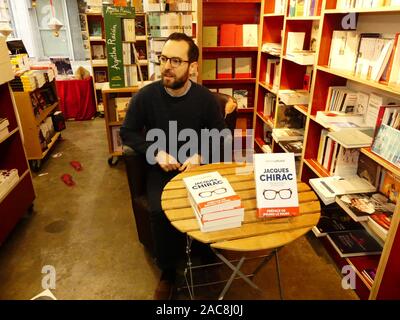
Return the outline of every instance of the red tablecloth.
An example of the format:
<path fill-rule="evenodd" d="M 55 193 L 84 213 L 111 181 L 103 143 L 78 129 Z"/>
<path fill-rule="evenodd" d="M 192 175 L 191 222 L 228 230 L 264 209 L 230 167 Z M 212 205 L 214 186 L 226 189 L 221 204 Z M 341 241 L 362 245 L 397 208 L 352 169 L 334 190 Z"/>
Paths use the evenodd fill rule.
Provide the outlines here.
<path fill-rule="evenodd" d="M 92 77 L 84 80 L 56 80 L 57 93 L 60 99 L 60 110 L 63 112 L 65 119 L 69 119 L 73 118 L 76 120 L 90 120 L 95 116 L 96 110 Z"/>

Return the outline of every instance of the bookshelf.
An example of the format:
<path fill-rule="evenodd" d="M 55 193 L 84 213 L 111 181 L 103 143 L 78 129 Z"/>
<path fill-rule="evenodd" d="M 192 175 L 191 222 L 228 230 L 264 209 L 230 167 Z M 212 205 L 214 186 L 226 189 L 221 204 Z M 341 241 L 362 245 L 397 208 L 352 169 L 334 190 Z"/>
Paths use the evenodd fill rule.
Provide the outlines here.
<path fill-rule="evenodd" d="M 89 57 L 91 62 L 97 108 L 98 111 L 104 112 L 104 108 L 102 100 L 102 95 L 101 90 L 109 81 L 108 63 L 106 45 L 106 32 L 104 22 L 104 15 L 100 12 L 86 12 L 85 16 L 86 22 L 86 28 L 88 36 Z M 134 2 L 135 14 L 135 32 L 136 38 L 134 42 L 139 57 L 138 66 L 139 66 L 144 80 L 148 80 L 149 76 L 149 66 L 147 24 L 146 12 L 144 14 L 142 5 L 138 6 L 139 2 Z M 120 41 L 128 43 L 130 41 Z"/>
<path fill-rule="evenodd" d="M 45 83 L 42 87 L 38 88 L 31 92 L 21 91 L 13 91 L 16 107 L 19 115 L 27 158 L 30 162 L 32 170 L 37 171 L 40 169 L 41 163 L 61 136 L 61 132 L 54 131 L 54 132 L 43 131 L 42 126 L 46 126 L 45 122 L 51 122 L 51 116 L 57 111 L 59 111 L 59 102 L 55 82 L 55 78 L 51 81 Z M 43 132 L 49 135 L 44 137 Z"/>
<path fill-rule="evenodd" d="M 104 112 L 106 129 L 109 152 L 110 156 L 107 163 L 111 166 L 116 165 L 118 161 L 118 157 L 122 155 L 122 147 L 119 136 L 119 129 L 123 122 L 123 116 L 119 116 L 118 112 L 120 108 L 119 109 L 119 105 L 118 98 L 123 104 L 123 108 L 120 109 L 124 114 L 126 111 L 126 104 L 129 100 L 135 93 L 139 91 L 139 87 L 110 88 L 107 82 L 102 89 L 102 97 L 104 105 Z"/>
<path fill-rule="evenodd" d="M 0 170 L 5 170 L 9 171 L 13 169 L 18 169 L 18 178 L 11 184 L 0 184 L 0 245 L 2 244 L 18 222 L 25 213 L 32 208 L 35 197 L 31 176 L 24 148 L 18 116 L 10 86 L 8 82 L 13 78 L 7 74 L 12 74 L 11 65 L 8 59 L 8 65 L 5 61 L 1 61 L 3 73 L 0 76 L 0 95 L 2 98 L 2 102 L 0 110 L 0 118 L 7 119 L 8 125 L 6 131 L 0 130 L 1 135 L 0 142 Z M 8 57 L 8 51 L 4 50 L 5 46 L 4 38 L 0 36 L 1 46 L 1 53 L 2 57 Z M 10 71 L 5 73 L 6 68 Z"/>
<path fill-rule="evenodd" d="M 236 128 L 241 130 L 241 134 L 236 133 L 235 139 L 241 139 L 242 149 L 253 149 L 253 147 L 245 145 L 246 137 L 250 133 L 245 130 L 252 128 L 256 90 L 259 45 L 257 40 L 261 30 L 259 25 L 262 1 L 252 0 L 204 1 L 198 0 L 198 21 L 197 25 L 198 35 L 198 45 L 200 50 L 199 77 L 199 82 L 213 91 L 218 91 L 231 95 L 239 101 L 245 100 L 244 108 L 238 108 L 238 114 Z M 212 67 L 210 76 L 207 64 L 211 61 Z"/>
<path fill-rule="evenodd" d="M 317 111 L 327 111 L 327 102 L 329 95 L 329 86 L 346 86 L 353 90 L 385 96 L 400 101 L 400 89 L 398 85 L 389 85 L 384 80 L 374 81 L 349 71 L 343 70 L 343 66 L 336 67 L 330 66 L 331 45 L 334 30 L 344 30 L 342 22 L 351 12 L 356 22 L 355 31 L 362 33 L 394 34 L 400 32 L 400 7 L 391 6 L 368 8 L 337 8 L 339 1 L 333 0 L 321 0 L 318 10 L 321 14 L 298 17 L 291 14 L 290 1 L 286 3 L 284 14 L 276 13 L 274 1 L 263 1 L 260 22 L 262 32 L 258 55 L 259 63 L 256 85 L 256 109 L 254 113 L 255 148 L 259 153 L 265 143 L 265 128 L 279 125 L 280 90 L 301 88 L 305 66 L 297 64 L 285 57 L 288 39 L 288 32 L 305 32 L 305 44 L 310 42 L 312 23 L 319 22 L 316 54 L 311 76 L 310 98 L 308 105 L 294 105 L 293 108 L 305 117 L 305 126 L 303 148 L 300 160 L 299 178 L 307 184 L 311 178 L 331 176 L 331 172 L 317 161 L 322 130 L 333 130 L 317 119 Z M 398 272 L 400 265 L 400 234 L 399 230 L 400 210 L 400 202 L 397 203 L 381 255 L 341 258 L 326 237 L 319 238 L 338 267 L 349 265 L 356 271 L 356 292 L 361 299 L 399 299 L 400 276 Z M 390 163 L 371 151 L 369 147 L 360 148 L 360 154 L 372 160 L 377 165 L 400 178 L 400 168 Z M 272 86 L 265 78 L 267 59 L 279 58 L 279 74 L 278 85 Z M 272 117 L 264 114 L 264 97 L 267 93 L 277 95 L 275 103 L 275 112 Z M 282 42 L 282 54 L 271 54 L 263 51 L 261 45 L 266 42 Z M 362 273 L 365 268 L 377 268 L 376 278 L 371 285 Z M 282 148 L 272 139 L 271 147 L 273 152 L 282 152 Z"/>

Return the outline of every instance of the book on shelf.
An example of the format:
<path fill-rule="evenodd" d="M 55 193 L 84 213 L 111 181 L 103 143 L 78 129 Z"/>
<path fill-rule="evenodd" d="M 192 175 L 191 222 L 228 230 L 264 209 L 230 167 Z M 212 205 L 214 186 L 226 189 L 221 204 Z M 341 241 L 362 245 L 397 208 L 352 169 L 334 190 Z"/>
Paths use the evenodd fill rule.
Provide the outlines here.
<path fill-rule="evenodd" d="M 349 194 L 336 197 L 336 201 L 341 208 L 355 221 L 368 221 L 369 218 L 374 215 L 375 219 L 380 219 L 383 214 L 386 217 L 393 215 L 395 207 L 395 204 L 389 201 L 387 197 L 380 193 L 361 193 L 357 194 Z M 390 226 L 390 219 L 388 224 Z"/>
<path fill-rule="evenodd" d="M 220 37 L 219 42 L 220 46 L 235 46 L 235 39 L 236 25 L 234 24 L 221 24 L 220 27 Z"/>
<path fill-rule="evenodd" d="M 276 142 L 289 141 L 296 141 L 303 140 L 304 136 L 304 129 L 284 128 L 273 128 L 272 132 L 272 136 Z"/>
<path fill-rule="evenodd" d="M 355 128 L 349 128 L 338 131 L 329 132 L 328 137 L 335 141 L 342 146 L 347 149 L 354 148 L 369 147 L 372 142 L 372 137 L 363 131 Z"/>
<path fill-rule="evenodd" d="M 251 67 L 252 61 L 251 57 L 235 57 L 235 74 L 234 78 L 238 79 L 243 78 L 251 78 Z"/>
<path fill-rule="evenodd" d="M 276 104 L 276 95 L 269 92 L 266 92 L 265 96 L 264 97 L 264 104 L 263 115 L 266 117 L 270 117 L 272 118 L 275 112 L 274 112 Z"/>
<path fill-rule="evenodd" d="M 92 50 L 92 59 L 104 59 L 106 58 L 105 53 L 105 47 L 102 45 L 93 45 L 91 46 Z"/>
<path fill-rule="evenodd" d="M 117 121 L 123 121 L 125 118 L 129 103 L 131 98 L 129 97 L 117 97 L 116 96 L 115 101 L 116 120 Z"/>
<path fill-rule="evenodd" d="M 296 156 L 300 156 L 302 152 L 303 146 L 303 141 L 283 141 L 279 143 L 279 144 L 285 152 L 292 153 Z"/>
<path fill-rule="evenodd" d="M 327 206 L 321 204 L 321 216 L 319 221 L 317 225 L 313 229 L 313 233 L 318 237 L 326 236 L 329 233 L 345 231 L 365 229 L 360 222 L 355 221 L 346 213 L 335 203 Z"/>
<path fill-rule="evenodd" d="M 305 37 L 305 32 L 288 32 L 287 37 L 287 43 L 286 54 L 298 50 L 303 50 Z"/>
<path fill-rule="evenodd" d="M 16 169 L 13 169 L 9 170 L 0 170 L 0 199 L 10 190 L 17 184 L 19 179 L 18 170 Z"/>
<path fill-rule="evenodd" d="M 361 273 L 367 281 L 368 282 L 370 286 L 372 286 L 376 276 L 377 271 L 376 268 L 366 268 L 368 269 L 363 269 Z"/>
<path fill-rule="evenodd" d="M 394 128 L 384 124 L 382 124 L 379 129 L 375 137 L 370 150 L 384 159 L 397 166 L 400 166 L 400 131 Z"/>
<path fill-rule="evenodd" d="M 299 90 L 281 89 L 283 90 L 279 90 L 279 97 L 281 101 L 287 105 L 308 105 L 309 101 L 309 92 L 306 90 Z"/>
<path fill-rule="evenodd" d="M 116 152 L 122 152 L 122 141 L 120 137 L 120 126 L 113 126 L 111 130 L 112 130 L 112 136 L 111 134 L 112 139 L 113 151 Z"/>
<path fill-rule="evenodd" d="M 246 46 L 251 47 L 257 47 L 258 45 L 258 25 L 256 24 L 243 24 L 243 46 L 246 47 Z"/>
<path fill-rule="evenodd" d="M 240 89 L 234 89 L 233 92 L 233 97 L 236 101 L 237 105 L 237 108 L 243 109 L 244 108 L 248 108 L 248 90 Z"/>
<path fill-rule="evenodd" d="M 135 19 L 122 19 L 123 23 L 123 39 L 126 41 L 136 42 L 135 23 Z"/>
<path fill-rule="evenodd" d="M 202 42 L 203 47 L 217 47 L 218 31 L 218 27 L 216 26 L 204 26 L 203 28 L 203 32 L 202 37 L 203 35 Z"/>
<path fill-rule="evenodd" d="M 384 124 L 392 127 L 398 130 L 400 129 L 400 105 L 383 105 L 379 107 L 379 109 L 375 127 L 375 135 L 376 135 L 382 123 L 383 124 Z"/>
<path fill-rule="evenodd" d="M 232 97 L 233 97 L 233 88 L 218 88 L 218 92 L 228 95 Z"/>
<path fill-rule="evenodd" d="M 95 82 L 98 83 L 102 83 L 107 82 L 107 71 L 99 70 L 95 70 L 94 73 Z"/>
<path fill-rule="evenodd" d="M 380 244 L 364 229 L 360 230 L 356 230 L 337 232 L 328 234 L 327 237 L 330 242 L 337 252 L 342 258 L 359 256 L 372 255 L 378 255 L 382 253 L 382 248 Z"/>
<path fill-rule="evenodd" d="M 282 50 L 282 46 L 281 43 L 274 43 L 266 42 L 262 44 L 261 51 L 266 53 L 270 53 L 272 55 L 280 55 Z"/>
<path fill-rule="evenodd" d="M 333 176 L 321 178 L 314 178 L 309 180 L 310 184 L 314 190 L 319 196 L 326 206 L 335 202 L 335 197 L 340 195 L 361 193 L 376 192 L 376 187 L 371 184 L 366 180 L 362 178 L 357 175 L 347 176 L 348 177 Z"/>
<path fill-rule="evenodd" d="M 0 118 L 0 130 L 8 129 L 6 128 L 9 126 L 9 122 L 7 118 Z"/>
<path fill-rule="evenodd" d="M 216 71 L 217 63 L 216 59 L 203 59 L 202 68 L 202 76 L 203 80 L 215 80 L 216 78 Z"/>
<path fill-rule="evenodd" d="M 259 218 L 265 217 L 278 217 L 295 216 L 299 214 L 299 205 L 297 189 L 296 171 L 294 155 L 291 153 L 264 153 L 262 154 L 253 154 L 254 172 L 256 191 L 257 215 Z"/>
<path fill-rule="evenodd" d="M 3 127 L 5 128 L 1 128 L 0 131 L 0 140 L 1 140 L 9 135 L 9 131 L 8 127 Z"/>
<path fill-rule="evenodd" d="M 315 62 L 315 53 L 314 51 L 306 50 L 295 50 L 287 52 L 286 57 L 289 60 L 301 65 L 313 65 Z"/>
<path fill-rule="evenodd" d="M 218 58 L 217 61 L 217 79 L 232 79 L 232 58 Z"/>
<path fill-rule="evenodd" d="M 364 128 L 373 127 L 368 125 L 368 124 L 364 122 L 364 115 L 360 114 L 338 112 L 334 111 L 317 111 L 316 117 L 316 121 L 321 123 L 325 127 L 330 128 L 334 130 L 340 130 L 344 128 Z"/>

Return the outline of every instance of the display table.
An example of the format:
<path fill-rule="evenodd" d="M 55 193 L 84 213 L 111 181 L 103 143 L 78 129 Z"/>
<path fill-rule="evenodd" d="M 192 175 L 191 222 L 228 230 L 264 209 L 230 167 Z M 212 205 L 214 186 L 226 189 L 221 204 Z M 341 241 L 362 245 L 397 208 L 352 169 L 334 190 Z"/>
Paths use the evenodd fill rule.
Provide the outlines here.
<path fill-rule="evenodd" d="M 188 245 L 187 251 L 189 275 L 192 270 L 190 258 L 190 244 L 193 239 L 209 245 L 218 258 L 234 271 L 218 299 L 222 299 L 229 288 L 231 283 L 237 275 L 254 288 L 259 288 L 239 270 L 245 259 L 246 252 L 266 250 L 271 250 L 277 264 L 278 282 L 280 283 L 279 265 L 277 252 L 280 248 L 300 237 L 310 230 L 318 223 L 320 216 L 320 204 L 316 195 L 306 183 L 298 183 L 298 191 L 300 207 L 300 216 L 285 218 L 273 218 L 263 219 L 257 218 L 253 167 L 234 163 L 202 165 L 188 172 L 180 173 L 166 185 L 162 194 L 162 207 L 167 217 L 175 228 L 187 235 Z M 216 170 L 229 181 L 233 188 L 241 198 L 245 211 L 242 227 L 210 232 L 201 232 L 188 199 L 187 192 L 182 181 L 183 177 L 204 173 Z M 241 257 L 235 267 L 223 254 L 224 250 L 236 251 Z M 271 257 L 269 253 L 252 274 L 253 277 Z M 194 298 L 193 283 L 189 280 L 188 286 L 190 295 Z"/>
<path fill-rule="evenodd" d="M 84 120 L 90 120 L 96 115 L 96 109 L 92 77 L 82 80 L 69 79 L 63 80 L 56 80 L 57 91 L 60 101 L 60 110 L 63 112 L 65 119 Z"/>

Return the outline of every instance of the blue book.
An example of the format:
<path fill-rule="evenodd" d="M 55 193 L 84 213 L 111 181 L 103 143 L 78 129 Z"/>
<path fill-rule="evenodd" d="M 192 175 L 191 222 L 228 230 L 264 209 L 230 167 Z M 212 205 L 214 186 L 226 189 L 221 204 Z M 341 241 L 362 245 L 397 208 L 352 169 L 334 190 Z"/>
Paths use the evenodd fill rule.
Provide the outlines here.
<path fill-rule="evenodd" d="M 376 135 L 371 148 L 371 151 L 375 153 L 384 159 L 388 161 L 397 166 L 400 166 L 400 131 L 394 128 L 384 124 L 382 124 L 379 129 L 377 135 Z"/>

